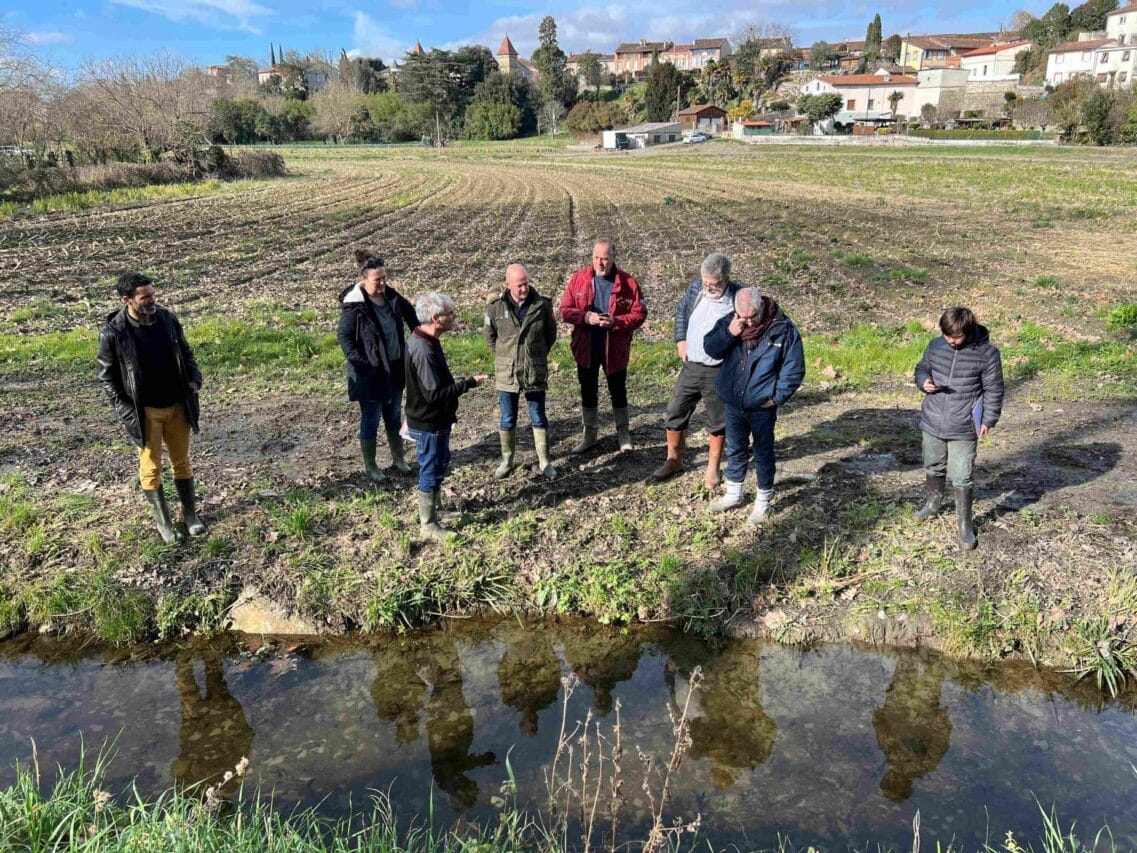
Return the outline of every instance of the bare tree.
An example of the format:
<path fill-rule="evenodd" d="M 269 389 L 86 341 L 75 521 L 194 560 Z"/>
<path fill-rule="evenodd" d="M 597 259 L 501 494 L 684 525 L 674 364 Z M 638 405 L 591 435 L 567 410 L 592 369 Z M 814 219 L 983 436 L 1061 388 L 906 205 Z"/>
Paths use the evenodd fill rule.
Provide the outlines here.
<path fill-rule="evenodd" d="M 184 163 L 192 158 L 193 150 L 207 141 L 206 133 L 210 116 L 211 88 L 206 74 L 171 54 L 163 53 L 145 58 L 129 58 L 89 62 L 83 66 L 81 76 L 86 111 L 91 130 L 109 141 L 116 141 L 115 148 L 132 147 L 142 160 L 153 160 L 168 152 Z"/>
<path fill-rule="evenodd" d="M 539 109 L 538 114 L 539 121 L 542 128 L 547 129 L 550 135 L 554 135 L 558 132 L 559 124 L 566 114 L 567 110 L 559 100 L 551 99 L 542 103 Z"/>
<path fill-rule="evenodd" d="M 1008 29 L 1013 32 L 1020 32 L 1028 24 L 1035 19 L 1035 16 L 1027 10 L 1018 10 L 1011 15 L 1008 26 Z"/>
<path fill-rule="evenodd" d="M 741 27 L 730 36 L 731 45 L 735 49 L 749 41 L 758 41 L 762 43 L 773 43 L 778 40 L 786 39 L 788 45 L 792 45 L 792 31 L 786 26 L 778 22 L 769 21 L 759 24 L 751 24 Z"/>
<path fill-rule="evenodd" d="M 350 138 L 357 126 L 357 118 L 361 111 L 366 114 L 361 97 L 348 82 L 338 81 L 331 84 L 312 98 L 315 109 L 312 125 L 317 131 L 325 135 L 345 140 Z"/>
<path fill-rule="evenodd" d="M 18 90 L 35 83 L 42 75 L 44 70 L 41 64 L 30 50 L 26 42 L 17 31 L 0 26 L 0 93 Z"/>

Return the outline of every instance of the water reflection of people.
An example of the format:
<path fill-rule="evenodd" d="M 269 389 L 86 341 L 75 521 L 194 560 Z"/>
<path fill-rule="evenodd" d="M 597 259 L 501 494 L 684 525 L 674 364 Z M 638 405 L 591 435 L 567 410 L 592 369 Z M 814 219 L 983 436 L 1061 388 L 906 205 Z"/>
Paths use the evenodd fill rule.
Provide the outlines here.
<path fill-rule="evenodd" d="M 429 670 L 429 654 L 424 643 L 397 640 L 398 645 L 384 644 L 374 656 L 376 672 L 372 687 L 372 699 L 379 719 L 394 724 L 397 743 L 404 744 L 414 743 L 419 737 L 419 718 L 429 690 L 426 674 Z"/>
<path fill-rule="evenodd" d="M 505 649 L 498 667 L 498 679 L 503 703 L 521 713 L 520 730 L 528 736 L 536 735 L 538 728 L 538 713 L 555 702 L 559 693 L 562 667 L 545 630 L 518 629 L 512 626 L 505 638 Z"/>
<path fill-rule="evenodd" d="M 688 678 L 696 663 L 704 661 L 704 679 L 698 695 L 691 705 L 690 737 L 691 741 L 690 755 L 694 758 L 709 758 L 713 763 L 712 780 L 717 788 L 730 788 L 739 776 L 758 767 L 769 758 L 776 735 L 776 725 L 761 706 L 759 684 L 760 648 L 752 643 L 733 643 L 727 645 L 717 657 L 712 657 L 703 645 L 694 650 L 678 646 L 671 653 L 665 675 L 673 703 L 677 702 L 674 673 L 678 671 Z"/>
<path fill-rule="evenodd" d="M 891 682 L 885 693 L 884 705 L 873 713 L 873 724 L 879 746 L 886 756 L 888 768 L 880 784 L 881 790 L 891 801 L 902 802 L 912 794 L 914 780 L 933 772 L 948 750 L 952 727 L 951 718 L 940 699 L 945 673 L 942 663 L 912 655 L 904 655 L 898 659 Z"/>
<path fill-rule="evenodd" d="M 447 794 L 453 808 L 463 812 L 475 804 L 478 794 L 478 784 L 465 775 L 471 770 L 495 763 L 495 753 L 469 754 L 474 738 L 474 719 L 462 690 L 462 675 L 460 659 L 453 639 L 442 633 L 393 648 L 386 646 L 376 656 L 377 674 L 371 691 L 379 718 L 395 723 L 397 739 L 404 743 L 416 741 L 419 733 L 419 716 L 425 698 L 425 729 L 433 776 L 438 787 Z"/>
<path fill-rule="evenodd" d="M 175 680 L 180 696 L 182 717 L 179 735 L 180 753 L 171 766 L 171 774 L 176 781 L 187 786 L 202 783 L 209 785 L 216 784 L 227 771 L 232 771 L 242 758 L 250 756 L 253 732 L 238 701 L 230 692 L 225 679 L 223 658 L 220 649 L 206 647 L 200 654 L 204 667 L 204 695 L 199 687 L 195 671 L 195 653 L 189 650 L 181 652 L 175 660 Z M 234 788 L 238 783 L 235 777 L 228 785 Z"/>
<path fill-rule="evenodd" d="M 641 654 L 641 641 L 637 636 L 613 631 L 601 631 L 594 628 L 582 628 L 565 635 L 562 646 L 566 659 L 573 671 L 583 683 L 593 689 L 593 707 L 598 714 L 607 715 L 613 708 L 612 690 L 619 683 L 630 679 L 635 673 Z"/>

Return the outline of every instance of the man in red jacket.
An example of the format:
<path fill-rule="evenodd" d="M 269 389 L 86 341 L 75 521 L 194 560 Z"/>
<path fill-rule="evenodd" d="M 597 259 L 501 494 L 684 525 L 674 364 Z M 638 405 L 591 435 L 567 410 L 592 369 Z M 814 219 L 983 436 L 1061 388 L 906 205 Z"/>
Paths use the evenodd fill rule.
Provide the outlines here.
<path fill-rule="evenodd" d="M 616 266 L 616 248 L 612 240 L 602 239 L 594 243 L 591 265 L 573 273 L 560 306 L 561 319 L 572 326 L 571 349 L 576 362 L 582 402 L 583 438 L 570 452 L 581 453 L 597 443 L 598 417 L 598 386 L 600 369 L 604 369 L 610 394 L 620 450 L 629 452 L 633 447 L 629 426 L 626 385 L 628 364 L 633 333 L 646 321 L 647 309 L 636 280 Z"/>

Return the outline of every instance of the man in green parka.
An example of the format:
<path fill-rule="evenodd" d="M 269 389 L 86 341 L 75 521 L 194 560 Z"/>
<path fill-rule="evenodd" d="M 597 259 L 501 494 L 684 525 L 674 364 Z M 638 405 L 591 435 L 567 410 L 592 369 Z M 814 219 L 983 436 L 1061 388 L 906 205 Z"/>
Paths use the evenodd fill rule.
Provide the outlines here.
<path fill-rule="evenodd" d="M 525 394 L 541 473 L 549 480 L 558 474 L 549 459 L 547 421 L 545 408 L 548 374 L 548 354 L 556 339 L 557 329 L 551 300 L 531 288 L 525 267 L 517 262 L 507 267 L 505 290 L 488 303 L 484 321 L 485 337 L 495 359 L 495 380 L 500 406 L 500 436 L 502 461 L 495 471 L 495 478 L 505 479 L 515 469 L 516 427 L 520 395 Z"/>

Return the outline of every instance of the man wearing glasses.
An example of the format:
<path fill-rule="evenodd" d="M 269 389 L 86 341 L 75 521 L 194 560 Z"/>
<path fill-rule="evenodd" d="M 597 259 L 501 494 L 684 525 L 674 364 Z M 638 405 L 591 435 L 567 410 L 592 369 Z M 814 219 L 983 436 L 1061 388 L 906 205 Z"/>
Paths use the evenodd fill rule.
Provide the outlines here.
<path fill-rule="evenodd" d="M 706 354 L 723 362 L 716 381 L 716 390 L 725 407 L 727 469 L 725 494 L 709 506 L 711 513 L 720 513 L 742 505 L 745 474 L 749 466 L 752 443 L 757 477 L 757 496 L 747 523 L 757 526 L 765 522 L 773 495 L 775 468 L 774 431 L 778 408 L 789 400 L 801 385 L 806 370 L 800 333 L 775 300 L 761 294 L 758 287 L 748 287 L 737 292 L 734 313 L 721 318 L 703 341 Z"/>

